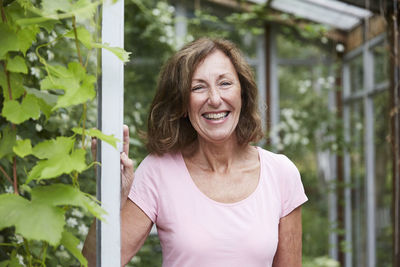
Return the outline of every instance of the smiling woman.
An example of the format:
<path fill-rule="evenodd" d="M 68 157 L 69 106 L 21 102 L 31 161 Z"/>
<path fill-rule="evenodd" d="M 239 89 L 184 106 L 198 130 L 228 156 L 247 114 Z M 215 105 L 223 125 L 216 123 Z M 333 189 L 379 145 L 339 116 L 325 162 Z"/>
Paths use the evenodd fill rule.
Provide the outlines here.
<path fill-rule="evenodd" d="M 203 38 L 186 46 L 176 53 L 164 66 L 159 79 L 157 92 L 150 109 L 148 124 L 148 136 L 147 148 L 150 153 L 163 153 L 169 151 L 178 151 L 192 143 L 197 137 L 198 133 L 194 128 L 187 116 L 189 112 L 189 105 L 197 91 L 205 91 L 213 94 L 216 90 L 209 90 L 209 86 L 215 86 L 216 80 L 210 82 L 210 78 L 205 76 L 206 80 L 193 80 L 195 71 L 200 75 L 200 70 L 196 70 L 198 65 L 204 65 L 209 61 L 208 68 L 220 60 L 216 57 L 212 63 L 207 56 L 214 54 L 224 59 L 219 68 L 225 71 L 217 75 L 226 74 L 231 79 L 235 78 L 236 85 L 241 89 L 241 107 L 238 111 L 239 119 L 236 129 L 236 136 L 239 144 L 246 144 L 250 142 L 256 142 L 263 136 L 262 134 L 257 102 L 257 89 L 251 69 L 240 52 L 231 42 L 224 40 L 214 40 Z M 231 87 L 227 85 L 227 77 L 219 77 L 218 91 L 224 88 Z M 227 73 L 225 67 L 229 67 L 230 73 Z"/>
<path fill-rule="evenodd" d="M 189 100 L 189 107 L 188 114 L 191 124 L 198 134 L 198 141 L 226 142 L 228 138 L 233 138 L 236 143 L 236 135 L 233 134 L 239 121 L 241 106 L 241 89 L 239 80 L 236 71 L 229 58 L 223 52 L 216 50 L 201 62 L 196 69 L 192 79 L 192 87 Z"/>
<path fill-rule="evenodd" d="M 124 146 L 121 161 L 123 168 L 121 210 L 121 261 L 124 265 L 136 254 L 149 234 L 152 225 L 156 224 L 162 247 L 163 267 L 182 266 L 205 267 L 233 266 L 276 267 L 301 266 L 301 205 L 307 200 L 297 168 L 288 158 L 251 145 L 262 137 L 257 105 L 257 90 L 250 67 L 236 47 L 226 40 L 216 40 L 203 38 L 186 45 L 167 62 L 161 73 L 156 94 L 151 107 L 148 121 L 147 146 L 150 153 L 142 162 L 134 174 L 132 161 L 127 158 L 128 145 Z M 90 252 L 90 237 L 84 247 L 87 256 Z M 129 136 L 125 126 L 124 139 L 128 144 Z"/>

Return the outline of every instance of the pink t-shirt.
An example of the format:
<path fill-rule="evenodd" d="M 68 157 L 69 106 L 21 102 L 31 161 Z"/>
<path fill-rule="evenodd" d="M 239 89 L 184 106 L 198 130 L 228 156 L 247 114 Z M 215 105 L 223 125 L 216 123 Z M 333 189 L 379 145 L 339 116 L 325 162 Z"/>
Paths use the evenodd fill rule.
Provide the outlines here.
<path fill-rule="evenodd" d="M 157 226 L 163 254 L 163 267 L 241 267 L 245 266 L 256 267 L 272 266 L 273 259 L 276 251 L 278 240 L 278 221 L 307 200 L 297 167 L 285 156 L 272 153 L 258 147 L 261 168 L 259 182 L 255 191 L 245 199 L 235 203 L 222 203 L 212 200 L 199 190 L 191 178 L 181 154 L 165 154 L 161 156 L 149 155 L 142 162 L 135 173 L 135 178 L 129 196 L 132 201 L 138 205 Z"/>

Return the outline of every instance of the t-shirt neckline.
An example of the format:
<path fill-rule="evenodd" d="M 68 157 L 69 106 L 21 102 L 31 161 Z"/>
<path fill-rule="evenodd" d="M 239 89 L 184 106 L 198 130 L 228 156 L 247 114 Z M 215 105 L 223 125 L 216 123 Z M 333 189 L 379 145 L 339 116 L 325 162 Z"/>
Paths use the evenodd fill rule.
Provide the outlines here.
<path fill-rule="evenodd" d="M 197 194 L 201 196 L 201 197 L 214 204 L 222 206 L 234 206 L 239 205 L 251 200 L 253 198 L 254 198 L 257 193 L 260 189 L 262 183 L 263 171 L 263 159 L 261 155 L 261 148 L 257 146 L 254 147 L 257 149 L 260 165 L 260 169 L 259 174 L 258 183 L 254 191 L 248 196 L 241 200 L 235 202 L 229 203 L 220 202 L 212 199 L 200 190 L 193 180 L 187 167 L 183 157 L 182 152 L 178 153 L 179 157 L 179 162 L 181 165 L 185 173 L 185 177 L 188 182 L 196 193 Z"/>

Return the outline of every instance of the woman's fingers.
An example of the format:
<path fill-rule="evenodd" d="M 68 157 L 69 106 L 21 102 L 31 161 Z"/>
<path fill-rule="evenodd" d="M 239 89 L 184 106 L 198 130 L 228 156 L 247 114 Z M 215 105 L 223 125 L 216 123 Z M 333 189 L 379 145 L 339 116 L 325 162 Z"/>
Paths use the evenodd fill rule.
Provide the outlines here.
<path fill-rule="evenodd" d="M 129 155 L 129 129 L 127 125 L 123 125 L 123 152 L 127 155 Z"/>

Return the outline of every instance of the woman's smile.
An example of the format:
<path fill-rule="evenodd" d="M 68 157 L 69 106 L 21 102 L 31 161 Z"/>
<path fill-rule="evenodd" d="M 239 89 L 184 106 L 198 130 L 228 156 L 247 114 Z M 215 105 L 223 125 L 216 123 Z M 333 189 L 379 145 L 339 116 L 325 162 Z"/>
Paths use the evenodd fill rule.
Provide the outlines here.
<path fill-rule="evenodd" d="M 239 120 L 241 108 L 241 88 L 237 73 L 233 65 L 228 57 L 223 52 L 216 50 L 204 59 L 197 67 L 193 75 L 188 114 L 191 124 L 197 132 L 199 139 L 213 143 L 219 143 L 236 138 L 235 130 Z"/>

